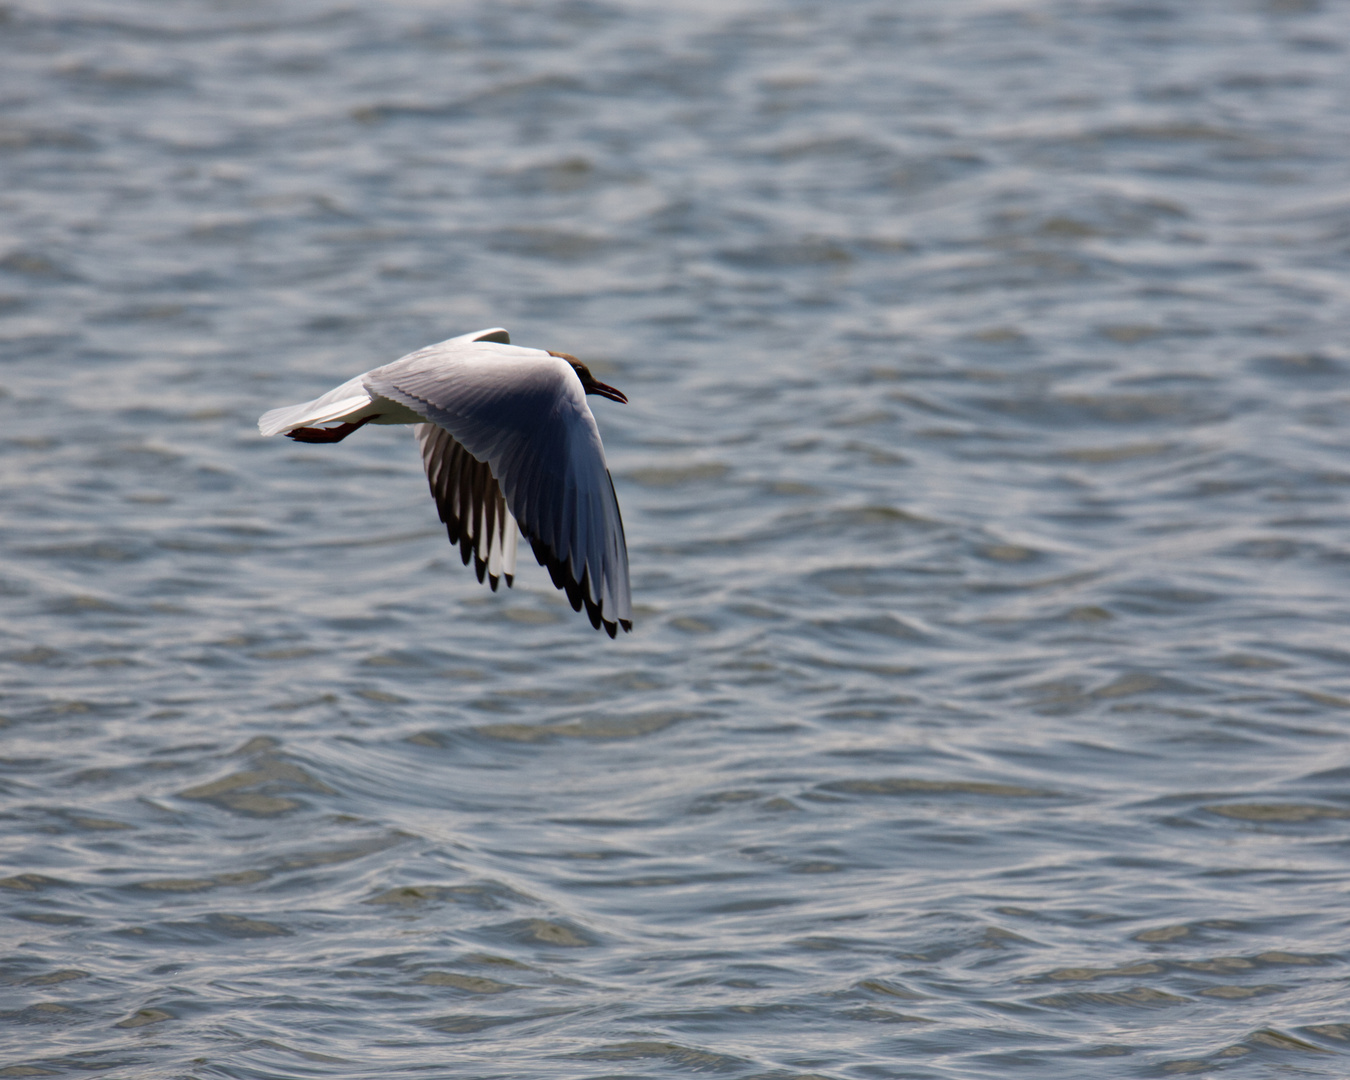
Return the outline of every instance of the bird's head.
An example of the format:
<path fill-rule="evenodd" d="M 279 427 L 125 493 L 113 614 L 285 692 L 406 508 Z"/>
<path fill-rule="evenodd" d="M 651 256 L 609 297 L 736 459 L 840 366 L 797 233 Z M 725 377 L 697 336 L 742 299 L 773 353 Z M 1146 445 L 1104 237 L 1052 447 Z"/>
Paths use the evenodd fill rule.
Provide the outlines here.
<path fill-rule="evenodd" d="M 586 365 L 569 354 L 550 351 L 550 355 L 563 359 L 571 365 L 577 375 L 586 394 L 596 394 L 621 403 L 628 403 L 626 396 L 619 390 L 595 379 Z"/>

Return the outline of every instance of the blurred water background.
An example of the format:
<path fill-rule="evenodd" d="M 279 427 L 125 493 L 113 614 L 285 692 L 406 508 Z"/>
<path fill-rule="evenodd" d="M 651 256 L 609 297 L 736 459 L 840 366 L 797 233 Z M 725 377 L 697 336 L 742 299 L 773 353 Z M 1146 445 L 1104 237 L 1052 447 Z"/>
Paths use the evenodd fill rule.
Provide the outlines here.
<path fill-rule="evenodd" d="M 4 606 L 0 805 L 0 1076 L 231 1077 L 829 1078 L 1336 1077 L 1350 1076 L 1350 431 L 1350 7 L 1332 0 L 521 0 L 7 0 L 0 10 L 0 588 Z M 501 323 L 520 343 L 576 353 L 633 403 L 594 402 L 628 527 L 637 628 L 615 643 L 589 629 L 531 561 L 509 593 L 480 587 L 445 541 L 407 429 L 369 428 L 337 447 L 259 439 L 254 419 L 434 340 Z"/>

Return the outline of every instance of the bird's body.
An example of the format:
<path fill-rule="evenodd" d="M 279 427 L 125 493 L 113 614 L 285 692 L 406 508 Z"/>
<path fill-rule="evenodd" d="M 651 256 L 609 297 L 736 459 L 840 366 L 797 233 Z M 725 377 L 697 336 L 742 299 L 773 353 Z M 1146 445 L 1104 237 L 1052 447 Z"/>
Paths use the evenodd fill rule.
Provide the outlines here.
<path fill-rule="evenodd" d="M 413 424 L 431 489 L 452 544 L 458 544 L 466 566 L 472 555 L 480 582 L 487 576 L 494 591 L 500 578 L 513 582 L 519 528 L 576 611 L 585 608 L 592 624 L 614 636 L 619 626 L 631 630 L 631 607 L 626 546 L 620 513 L 587 392 L 626 402 L 622 393 L 593 379 L 584 365 L 565 354 L 512 346 L 505 330 L 494 328 L 440 342 L 354 378 L 313 401 L 271 410 L 258 420 L 263 436 L 283 433 L 303 442 L 336 442 L 367 424 Z"/>

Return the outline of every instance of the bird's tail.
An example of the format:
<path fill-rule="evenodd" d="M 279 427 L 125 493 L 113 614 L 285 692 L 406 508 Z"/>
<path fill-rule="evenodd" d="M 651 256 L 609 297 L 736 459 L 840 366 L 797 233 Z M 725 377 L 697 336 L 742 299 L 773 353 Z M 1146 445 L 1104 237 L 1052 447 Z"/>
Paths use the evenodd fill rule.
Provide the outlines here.
<path fill-rule="evenodd" d="M 362 384 L 363 376 L 358 376 L 314 400 L 300 404 L 282 407 L 268 411 L 257 421 L 262 436 L 269 436 L 292 430 L 299 427 L 320 424 L 346 416 L 369 404 L 372 399 Z"/>

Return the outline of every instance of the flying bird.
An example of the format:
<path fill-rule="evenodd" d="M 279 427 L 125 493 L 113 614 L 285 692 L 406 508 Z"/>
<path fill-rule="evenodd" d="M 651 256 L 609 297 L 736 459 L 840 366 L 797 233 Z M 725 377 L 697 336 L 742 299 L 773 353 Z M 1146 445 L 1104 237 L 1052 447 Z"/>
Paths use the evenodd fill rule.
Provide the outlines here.
<path fill-rule="evenodd" d="M 615 637 L 619 627 L 631 631 L 631 604 L 627 552 L 620 512 L 596 423 L 585 398 L 592 393 L 626 404 L 624 393 L 595 379 L 586 366 L 570 354 L 513 346 L 505 329 L 492 328 L 430 345 L 356 377 L 311 402 L 269 410 L 258 421 L 262 436 L 281 434 L 308 444 L 338 442 L 367 424 L 411 424 L 420 447 L 430 488 L 451 543 L 458 545 L 465 566 L 472 557 L 479 581 L 514 583 L 518 533 L 528 539 L 535 556 L 578 612 L 584 607 L 593 627 Z"/>

